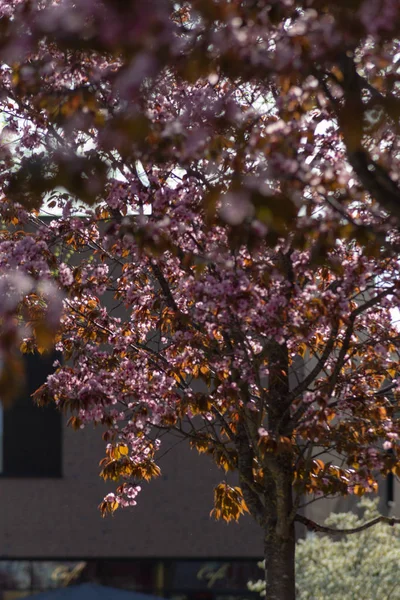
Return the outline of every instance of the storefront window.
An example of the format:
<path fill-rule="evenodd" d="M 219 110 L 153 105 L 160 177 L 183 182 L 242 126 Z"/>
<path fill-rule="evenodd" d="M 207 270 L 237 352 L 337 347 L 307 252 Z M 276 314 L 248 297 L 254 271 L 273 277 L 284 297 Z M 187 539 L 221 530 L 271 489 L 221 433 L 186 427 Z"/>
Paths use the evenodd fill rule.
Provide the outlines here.
<path fill-rule="evenodd" d="M 14 598 L 22 598 L 34 593 L 88 582 L 178 600 L 249 600 L 253 597 L 258 598 L 258 594 L 250 593 L 247 589 L 247 580 L 258 579 L 261 573 L 256 560 L 178 560 L 126 559 L 83 559 L 74 561 L 48 561 L 28 560 L 0 561 L 0 600 L 10 600 Z"/>

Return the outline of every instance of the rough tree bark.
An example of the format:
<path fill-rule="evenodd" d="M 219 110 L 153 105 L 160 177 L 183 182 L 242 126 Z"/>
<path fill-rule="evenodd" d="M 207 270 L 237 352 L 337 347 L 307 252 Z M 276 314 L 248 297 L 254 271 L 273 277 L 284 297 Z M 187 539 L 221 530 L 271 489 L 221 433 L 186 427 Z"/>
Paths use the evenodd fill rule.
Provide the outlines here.
<path fill-rule="evenodd" d="M 261 424 L 252 412 L 246 413 L 244 421 L 239 425 L 236 441 L 241 488 L 249 511 L 263 529 L 264 541 L 264 552 L 266 568 L 266 599 L 271 600 L 295 600 L 295 533 L 294 529 L 295 513 L 292 485 L 294 473 L 294 460 L 291 442 L 293 431 L 289 408 L 291 400 L 289 386 L 289 357 L 286 345 L 272 342 L 267 349 L 269 362 L 271 366 L 266 396 L 263 400 L 267 413 L 262 421 L 267 433 L 267 443 L 265 447 L 261 445 L 258 429 Z M 254 459 L 262 465 L 263 477 L 262 483 L 255 481 L 253 475 Z"/>
<path fill-rule="evenodd" d="M 271 600 L 295 600 L 295 536 L 294 523 L 291 517 L 292 501 L 292 489 L 290 481 L 285 475 L 281 491 L 276 493 L 275 498 L 270 498 L 270 505 L 266 509 L 267 514 L 264 529 L 264 547 L 266 587 L 266 599 Z M 285 506 L 289 512 L 285 516 L 283 524 L 279 516 L 279 505 Z"/>
<path fill-rule="evenodd" d="M 269 405 L 268 418 L 268 430 L 278 443 L 277 451 L 266 453 L 263 460 L 265 503 L 264 547 L 266 571 L 266 597 L 270 600 L 295 600 L 295 541 L 293 499 L 292 485 L 293 481 L 293 455 L 290 442 L 293 431 L 290 414 L 289 354 L 286 344 L 271 343 L 268 354 L 270 369 L 267 404 Z M 283 257 L 285 271 L 290 282 L 290 254 Z M 280 443 L 281 438 L 288 440 L 288 445 Z"/>

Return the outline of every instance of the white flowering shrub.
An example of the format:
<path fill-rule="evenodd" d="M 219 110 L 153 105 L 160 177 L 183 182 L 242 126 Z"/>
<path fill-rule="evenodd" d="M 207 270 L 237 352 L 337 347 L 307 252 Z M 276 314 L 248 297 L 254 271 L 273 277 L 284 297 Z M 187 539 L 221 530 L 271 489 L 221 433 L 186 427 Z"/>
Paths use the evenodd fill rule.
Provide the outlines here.
<path fill-rule="evenodd" d="M 360 533 L 333 537 L 311 533 L 304 539 L 299 540 L 296 547 L 296 598 L 302 600 L 400 600 L 400 526 L 391 527 L 383 523 L 378 524 Z M 358 505 L 364 512 L 361 518 L 351 512 L 347 513 L 331 514 L 326 521 L 327 526 L 340 529 L 344 529 L 356 527 L 378 516 L 377 506 L 378 500 L 363 499 Z M 265 582 L 261 580 L 247 584 L 249 589 L 265 596 Z M 264 563 L 260 563 L 260 567 L 264 568 Z"/>

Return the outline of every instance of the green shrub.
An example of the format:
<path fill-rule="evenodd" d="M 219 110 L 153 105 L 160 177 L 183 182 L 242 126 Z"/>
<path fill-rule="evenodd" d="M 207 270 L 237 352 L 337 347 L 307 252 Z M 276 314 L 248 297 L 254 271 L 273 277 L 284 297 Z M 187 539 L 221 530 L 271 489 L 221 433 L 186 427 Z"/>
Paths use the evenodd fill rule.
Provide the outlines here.
<path fill-rule="evenodd" d="M 296 546 L 296 584 L 298 600 L 400 600 L 400 526 L 391 527 L 384 523 L 380 523 L 357 534 L 332 537 L 313 533 L 308 534 L 306 538 L 299 540 Z M 361 518 L 351 512 L 347 513 L 331 514 L 325 524 L 335 528 L 353 528 L 378 516 L 377 500 L 363 499 L 358 506 L 364 511 Z M 265 582 L 260 580 L 248 584 L 250 590 L 259 592 L 265 597 Z M 264 568 L 264 564 L 260 562 L 260 567 Z"/>

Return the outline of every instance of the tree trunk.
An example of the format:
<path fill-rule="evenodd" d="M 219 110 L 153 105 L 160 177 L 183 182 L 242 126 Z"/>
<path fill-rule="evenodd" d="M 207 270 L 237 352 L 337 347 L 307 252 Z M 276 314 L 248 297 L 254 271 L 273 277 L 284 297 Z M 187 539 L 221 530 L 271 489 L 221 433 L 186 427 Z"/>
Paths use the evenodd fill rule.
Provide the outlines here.
<path fill-rule="evenodd" d="M 264 553 L 266 569 L 266 600 L 295 600 L 295 541 L 294 522 L 289 526 L 287 534 L 284 538 L 276 532 L 276 522 L 270 522 L 266 524 Z"/>
<path fill-rule="evenodd" d="M 263 461 L 264 482 L 264 550 L 266 573 L 266 600 L 295 600 L 295 540 L 293 494 L 292 486 L 293 480 L 293 466 L 294 458 L 291 443 L 293 432 L 290 416 L 289 373 L 289 352 L 286 344 L 271 343 L 268 350 L 269 373 L 268 390 L 268 429 L 273 438 L 286 440 L 286 449 L 284 444 L 273 453 L 266 452 Z M 292 281 L 291 252 L 282 256 L 283 266 L 287 280 Z"/>
<path fill-rule="evenodd" d="M 266 488 L 266 509 L 264 525 L 264 548 L 266 579 L 266 600 L 295 600 L 295 532 L 293 508 L 292 483 L 293 477 L 292 458 L 290 454 L 283 453 L 277 456 L 273 462 L 274 477 L 269 478 Z"/>

